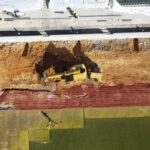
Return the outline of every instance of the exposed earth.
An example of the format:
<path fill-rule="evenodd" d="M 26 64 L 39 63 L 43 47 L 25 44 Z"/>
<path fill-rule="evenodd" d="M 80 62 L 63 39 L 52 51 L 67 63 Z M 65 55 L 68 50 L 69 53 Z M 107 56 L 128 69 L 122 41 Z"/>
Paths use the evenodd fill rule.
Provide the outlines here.
<path fill-rule="evenodd" d="M 71 66 L 78 63 L 84 63 L 86 66 L 88 68 L 95 65 L 95 64 L 101 67 L 102 71 L 102 84 L 111 85 L 121 84 L 125 84 L 150 83 L 150 73 L 149 69 L 150 63 L 149 57 L 150 59 L 150 43 L 149 39 L 133 39 L 126 40 L 94 41 L 82 41 L 52 42 L 20 43 L 11 43 L 13 44 L 4 43 L 0 45 L 0 52 L 1 50 L 0 59 L 0 68 L 1 72 L 0 77 L 0 88 L 3 89 L 15 88 L 24 89 L 38 89 L 45 88 L 45 85 L 40 77 L 41 73 L 46 69 L 52 65 L 54 66 L 57 72 L 63 71 L 66 66 Z M 53 84 L 47 87 L 50 89 L 55 90 L 57 85 Z"/>
<path fill-rule="evenodd" d="M 150 94 L 150 50 L 150 39 L 124 39 L 126 40 L 94 41 L 68 41 L 64 42 L 10 43 L 4 43 L 0 44 L 0 89 L 2 89 L 0 93 L 0 109 L 11 111 L 0 111 L 0 149 L 4 150 L 8 150 L 49 149 L 75 149 L 79 147 L 78 149 L 97 149 L 102 148 L 108 150 L 115 149 L 132 149 L 139 150 L 142 148 L 149 149 L 150 145 L 148 143 L 149 138 Z M 102 81 L 100 83 L 88 80 L 68 83 L 63 82 L 43 82 L 42 73 L 49 67 L 53 65 L 57 73 L 64 71 L 66 67 L 81 63 L 85 64 L 87 68 L 97 65 L 101 67 L 102 71 Z M 59 125 L 49 130 L 47 127 L 49 120 L 42 115 L 41 109 Z"/>
<path fill-rule="evenodd" d="M 72 87 L 54 91 L 55 92 L 48 91 L 16 90 L 6 90 L 2 96 L 1 95 L 0 101 L 3 105 L 4 104 L 10 108 L 15 109 L 52 109 L 71 108 L 102 107 L 123 106 L 149 106 L 150 104 L 150 84 L 129 85 L 107 86 L 96 85 L 89 83 L 85 83 L 81 85 L 77 85 Z"/>
<path fill-rule="evenodd" d="M 127 40 L 93 41 L 77 41 L 55 42 L 18 43 L 11 43 L 13 44 L 4 43 L 0 45 L 1 52 L 0 57 L 0 67 L 1 71 L 0 78 L 0 88 L 5 90 L 0 99 L 1 105 L 6 107 L 9 106 L 16 109 L 62 108 L 69 107 L 98 107 L 124 105 L 122 106 L 135 105 L 150 105 L 150 54 L 149 48 L 150 44 L 150 39 L 125 39 Z M 102 70 L 102 83 L 95 83 L 91 81 L 84 81 L 67 83 L 63 82 L 49 82 L 45 84 L 42 77 L 42 73 L 51 66 L 53 66 L 56 73 L 64 72 L 65 68 L 72 66 L 76 64 L 86 64 L 87 69 L 96 65 L 98 65 Z"/>

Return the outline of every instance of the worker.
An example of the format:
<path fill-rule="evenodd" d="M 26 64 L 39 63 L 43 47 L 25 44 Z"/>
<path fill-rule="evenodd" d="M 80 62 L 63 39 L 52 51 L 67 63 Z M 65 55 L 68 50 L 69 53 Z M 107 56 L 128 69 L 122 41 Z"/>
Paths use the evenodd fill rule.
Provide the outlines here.
<path fill-rule="evenodd" d="M 114 0 L 109 0 L 107 8 L 113 9 L 112 8 L 114 4 Z"/>
<path fill-rule="evenodd" d="M 44 5 L 45 3 L 47 10 L 49 7 L 50 0 L 44 0 Z"/>
<path fill-rule="evenodd" d="M 57 123 L 50 118 L 46 112 L 42 111 L 40 112 L 48 119 L 48 123 L 47 127 L 49 130 L 52 126 L 53 127 L 57 126 Z"/>

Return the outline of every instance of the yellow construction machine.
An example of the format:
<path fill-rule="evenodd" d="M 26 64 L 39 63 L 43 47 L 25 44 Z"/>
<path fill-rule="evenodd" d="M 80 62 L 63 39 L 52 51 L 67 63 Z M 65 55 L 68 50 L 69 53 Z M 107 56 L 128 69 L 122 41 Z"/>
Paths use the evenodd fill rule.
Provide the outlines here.
<path fill-rule="evenodd" d="M 67 71 L 60 73 L 53 73 L 55 72 L 51 70 L 54 70 L 53 67 L 49 68 L 43 73 L 44 81 L 47 82 L 50 80 L 53 81 L 59 81 L 64 79 L 66 82 L 73 81 L 77 81 L 84 80 L 90 78 L 88 79 L 93 79 L 93 80 L 101 82 L 101 72 L 99 68 L 97 67 L 93 69 L 89 69 L 87 70 L 86 66 L 83 64 L 77 64 L 79 65 L 74 65 L 74 66 L 69 68 L 68 71 Z"/>

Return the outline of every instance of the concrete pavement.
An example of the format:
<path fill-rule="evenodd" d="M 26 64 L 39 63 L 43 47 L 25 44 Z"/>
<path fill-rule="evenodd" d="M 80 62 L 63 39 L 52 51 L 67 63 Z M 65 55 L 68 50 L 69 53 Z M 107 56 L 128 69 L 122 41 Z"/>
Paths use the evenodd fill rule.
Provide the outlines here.
<path fill-rule="evenodd" d="M 109 9 L 98 9 L 89 8 L 85 9 L 78 9 L 74 10 L 78 17 L 79 18 L 75 18 L 67 9 L 63 11 L 53 11 L 48 9 L 42 10 L 38 10 L 26 12 L 25 16 L 19 18 L 15 17 L 1 13 L 0 16 L 0 42 L 11 41 L 11 42 L 20 41 L 20 42 L 25 41 L 53 41 L 61 40 L 96 39 L 103 39 L 126 38 L 133 38 L 138 37 L 136 38 L 144 37 L 149 38 L 150 26 L 150 17 L 142 14 L 129 14 L 125 13 L 115 12 Z M 60 36 L 54 36 L 58 34 Z M 12 36 L 16 36 L 15 38 Z M 6 38 L 3 37 L 6 36 Z"/>
<path fill-rule="evenodd" d="M 145 25 L 149 25 L 150 23 L 150 18 L 144 15 L 140 14 L 134 15 L 136 14 L 128 14 L 116 12 L 113 11 L 108 9 L 76 9 L 78 10 L 74 10 L 79 17 L 78 19 L 74 18 L 67 10 L 63 11 L 40 10 L 35 11 L 26 13 L 24 17 L 18 18 L 14 18 L 8 15 L 0 13 L 0 31 L 5 30 L 5 31 L 17 29 L 18 30 L 27 30 L 25 29 L 32 30 L 61 30 L 70 29 L 71 27 L 75 29 L 90 28 L 102 28 L 123 27 L 128 26 L 128 27 Z"/>

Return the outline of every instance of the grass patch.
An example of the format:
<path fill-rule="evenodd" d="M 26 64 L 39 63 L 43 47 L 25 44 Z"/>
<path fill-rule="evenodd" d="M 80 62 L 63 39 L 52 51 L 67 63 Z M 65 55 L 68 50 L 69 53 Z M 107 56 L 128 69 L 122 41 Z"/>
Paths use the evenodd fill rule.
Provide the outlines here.
<path fill-rule="evenodd" d="M 50 118 L 58 124 L 58 126 L 53 129 L 60 129 L 77 128 L 83 128 L 84 126 L 83 109 L 78 108 L 76 109 L 62 109 L 48 110 L 44 110 Z M 46 128 L 48 124 L 49 123 L 47 118 L 40 112 L 42 111 L 33 110 L 31 111 L 24 111 L 26 112 L 19 111 L 18 114 L 18 128 L 19 126 L 20 130 L 29 129 L 48 129 Z M 15 123 L 14 125 L 16 125 Z"/>
<path fill-rule="evenodd" d="M 19 143 L 18 141 L 19 147 L 18 145 L 19 148 L 17 149 L 22 150 L 29 150 L 29 139 L 28 130 L 24 130 L 26 131 L 20 131 L 19 134 Z"/>
<path fill-rule="evenodd" d="M 58 125 L 52 129 L 61 129 L 76 128 L 83 128 L 84 126 L 83 110 L 84 109 L 80 109 L 81 108 L 77 109 L 69 109 L 55 110 L 51 110 L 47 111 L 47 113 Z"/>
<path fill-rule="evenodd" d="M 52 140 L 50 143 L 46 144 L 42 144 L 31 142 L 30 145 L 30 150 L 78 150 L 131 150 L 146 150 L 150 149 L 150 135 L 149 137 L 150 129 L 149 127 L 150 123 L 150 118 L 126 118 L 122 119 L 120 118 L 117 118 L 113 119 L 90 119 L 85 121 L 85 127 L 84 129 L 52 130 L 51 134 L 52 136 Z"/>
<path fill-rule="evenodd" d="M 121 107 L 105 108 L 87 108 L 84 110 L 85 116 L 86 119 L 101 118 L 126 118 L 141 117 L 150 116 L 150 108 L 146 107 L 148 106 L 145 106 L 141 107 Z"/>
<path fill-rule="evenodd" d="M 41 142 L 49 142 L 50 139 L 49 130 L 45 129 L 33 129 L 29 131 L 29 139 L 30 141 Z"/>
<path fill-rule="evenodd" d="M 60 117 L 60 126 L 58 126 L 59 129 L 63 129 L 74 128 L 83 128 L 84 126 L 83 110 L 84 109 L 63 109 L 65 110 L 61 110 Z"/>

